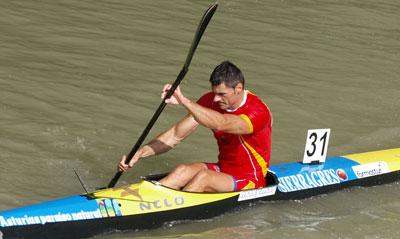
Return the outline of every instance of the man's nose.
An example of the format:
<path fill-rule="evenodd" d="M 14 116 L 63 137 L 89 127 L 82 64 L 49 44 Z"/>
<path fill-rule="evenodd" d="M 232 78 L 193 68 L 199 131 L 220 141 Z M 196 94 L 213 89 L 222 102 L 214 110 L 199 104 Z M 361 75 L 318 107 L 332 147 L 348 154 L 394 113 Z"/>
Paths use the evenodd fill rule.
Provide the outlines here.
<path fill-rule="evenodd" d="M 221 99 L 221 97 L 217 95 L 215 95 L 213 101 L 215 102 L 219 102 Z"/>

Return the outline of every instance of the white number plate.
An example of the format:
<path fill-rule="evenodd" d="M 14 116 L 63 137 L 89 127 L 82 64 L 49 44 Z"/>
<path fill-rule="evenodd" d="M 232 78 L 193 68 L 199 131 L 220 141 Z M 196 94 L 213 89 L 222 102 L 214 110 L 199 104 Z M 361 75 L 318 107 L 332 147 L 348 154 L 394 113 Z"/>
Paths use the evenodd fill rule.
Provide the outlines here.
<path fill-rule="evenodd" d="M 320 163 L 325 162 L 327 151 L 330 134 L 330 129 L 309 129 L 308 132 L 307 136 L 303 161 L 304 164 L 308 164 L 314 162 L 318 162 Z"/>

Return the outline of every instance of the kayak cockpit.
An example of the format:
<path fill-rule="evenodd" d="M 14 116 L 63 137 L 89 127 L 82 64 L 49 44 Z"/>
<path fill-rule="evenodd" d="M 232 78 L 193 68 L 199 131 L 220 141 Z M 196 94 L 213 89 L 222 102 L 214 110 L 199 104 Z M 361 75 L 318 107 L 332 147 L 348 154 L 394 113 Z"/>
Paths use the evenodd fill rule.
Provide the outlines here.
<path fill-rule="evenodd" d="M 272 186 L 277 186 L 279 182 L 277 176 L 272 172 L 268 171 L 266 176 L 265 179 L 267 187 Z M 167 173 L 160 173 L 162 174 L 157 174 L 145 176 L 144 176 L 140 179 L 144 180 L 149 181 L 153 183 L 157 184 L 159 183 L 157 182 L 169 174 Z"/>
<path fill-rule="evenodd" d="M 279 183 L 279 181 L 277 177 L 273 172 L 269 171 L 268 171 L 266 176 L 265 178 L 267 187 L 268 186 L 277 186 Z"/>

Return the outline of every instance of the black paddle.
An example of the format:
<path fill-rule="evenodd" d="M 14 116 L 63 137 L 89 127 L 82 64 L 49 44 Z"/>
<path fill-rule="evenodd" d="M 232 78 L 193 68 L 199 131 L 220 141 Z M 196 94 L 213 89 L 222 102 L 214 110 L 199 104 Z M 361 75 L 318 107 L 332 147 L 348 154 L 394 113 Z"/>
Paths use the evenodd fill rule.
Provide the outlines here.
<path fill-rule="evenodd" d="M 140 147 L 143 142 L 153 126 L 162 112 L 166 105 L 165 100 L 171 97 L 175 90 L 181 82 L 188 71 L 188 68 L 191 62 L 193 56 L 203 34 L 208 24 L 216 10 L 218 5 L 219 4 L 215 3 L 207 9 L 202 18 L 200 22 L 193 40 L 191 47 L 187 56 L 186 61 L 182 69 L 176 79 L 171 88 L 165 96 L 154 114 L 134 146 L 133 147 L 127 157 L 125 163 L 128 165 L 132 158 Z M 117 182 L 123 173 L 124 172 L 117 172 L 108 185 L 107 188 L 111 188 L 115 186 Z"/>

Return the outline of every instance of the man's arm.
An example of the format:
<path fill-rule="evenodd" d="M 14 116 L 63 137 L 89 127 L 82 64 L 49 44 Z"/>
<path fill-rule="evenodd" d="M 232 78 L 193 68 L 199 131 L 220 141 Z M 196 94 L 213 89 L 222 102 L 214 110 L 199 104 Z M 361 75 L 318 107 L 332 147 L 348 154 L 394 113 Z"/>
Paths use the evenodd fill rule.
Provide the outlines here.
<path fill-rule="evenodd" d="M 151 155 L 164 153 L 168 151 L 184 140 L 188 136 L 197 128 L 198 124 L 191 114 L 189 114 L 186 116 L 171 128 L 158 136 L 153 140 L 147 144 L 153 151 Z"/>
<path fill-rule="evenodd" d="M 198 124 L 191 114 L 186 116 L 171 128 L 158 136 L 147 144 L 143 146 L 138 150 L 130 161 L 129 165 L 125 163 L 126 159 L 126 156 L 123 156 L 118 166 L 120 171 L 125 171 L 130 168 L 141 158 L 147 157 L 153 155 L 161 154 L 167 152 L 181 142 L 195 130 Z"/>
<path fill-rule="evenodd" d="M 253 127 L 251 122 L 249 118 L 245 115 L 240 115 L 222 114 L 218 112 L 208 108 L 202 106 L 192 101 L 184 96 L 181 91 L 179 85 L 175 91 L 172 97 L 166 100 L 167 103 L 174 104 L 180 104 L 184 106 L 199 124 L 211 129 L 221 131 L 232 134 L 249 134 L 253 132 Z M 172 86 L 168 84 L 164 86 L 163 91 L 162 97 L 164 97 L 166 93 L 169 89 Z"/>
<path fill-rule="evenodd" d="M 237 134 L 239 135 L 244 134 L 248 134 L 252 133 L 252 126 L 250 121 L 247 116 L 243 115 L 222 114 L 216 111 L 209 109 L 198 104 L 188 99 L 188 100 L 182 103 L 185 108 L 191 113 L 196 121 L 200 124 L 208 128 L 232 134 Z"/>

